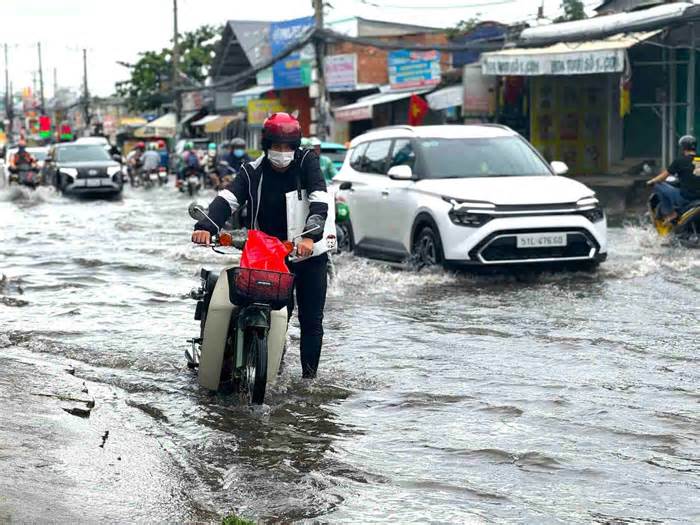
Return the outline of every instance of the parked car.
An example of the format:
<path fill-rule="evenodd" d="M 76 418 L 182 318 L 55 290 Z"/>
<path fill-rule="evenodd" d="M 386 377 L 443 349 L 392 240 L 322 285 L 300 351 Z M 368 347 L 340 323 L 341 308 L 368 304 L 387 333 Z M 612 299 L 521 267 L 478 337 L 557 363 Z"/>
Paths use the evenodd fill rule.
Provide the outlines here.
<path fill-rule="evenodd" d="M 123 186 L 121 164 L 113 160 L 103 145 L 95 144 L 63 143 L 52 146 L 47 159 L 47 174 L 57 189 L 65 194 L 93 196 L 116 196 L 122 192 Z"/>
<path fill-rule="evenodd" d="M 419 127 L 399 126 L 373 130 L 353 140 L 347 158 L 334 182 L 346 199 L 350 212 L 349 231 L 356 254 L 380 259 L 402 261 L 411 257 L 420 265 L 509 265 L 517 263 L 575 263 L 593 268 L 607 257 L 606 217 L 593 191 L 581 183 L 561 176 L 569 170 L 563 162 L 548 163 L 525 139 L 509 128 L 497 125 L 444 125 Z"/>

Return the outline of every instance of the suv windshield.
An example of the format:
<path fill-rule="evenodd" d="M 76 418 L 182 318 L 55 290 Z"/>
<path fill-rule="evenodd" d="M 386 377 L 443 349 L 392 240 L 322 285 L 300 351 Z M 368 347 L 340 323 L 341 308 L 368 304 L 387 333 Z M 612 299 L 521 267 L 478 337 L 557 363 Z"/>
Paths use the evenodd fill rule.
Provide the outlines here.
<path fill-rule="evenodd" d="M 524 140 L 518 137 L 498 137 L 490 138 L 446 139 L 442 138 L 418 140 L 418 146 L 425 172 L 424 176 L 431 179 L 511 176 L 552 175 L 549 168 Z"/>
<path fill-rule="evenodd" d="M 97 145 L 72 145 L 58 148 L 57 153 L 57 162 L 80 162 L 103 161 L 107 161 L 111 160 L 109 155 L 103 146 Z"/>

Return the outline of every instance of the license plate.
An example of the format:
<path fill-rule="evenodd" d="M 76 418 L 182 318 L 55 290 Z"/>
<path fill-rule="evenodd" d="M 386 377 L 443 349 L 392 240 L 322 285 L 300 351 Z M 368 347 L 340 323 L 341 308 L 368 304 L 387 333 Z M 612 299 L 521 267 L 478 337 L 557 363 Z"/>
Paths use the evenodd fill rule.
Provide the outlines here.
<path fill-rule="evenodd" d="M 158 174 L 154 173 L 151 173 L 149 177 L 151 181 L 157 181 L 158 179 Z"/>
<path fill-rule="evenodd" d="M 101 179 L 97 178 L 95 179 L 87 179 L 86 182 L 87 187 L 99 187 L 101 184 Z"/>
<path fill-rule="evenodd" d="M 200 181 L 199 180 L 198 178 L 194 176 L 190 176 L 188 179 L 188 182 L 191 184 L 196 184 Z"/>
<path fill-rule="evenodd" d="M 517 248 L 537 248 L 562 247 L 567 245 L 567 233 L 535 233 L 533 234 L 525 234 L 517 235 Z"/>

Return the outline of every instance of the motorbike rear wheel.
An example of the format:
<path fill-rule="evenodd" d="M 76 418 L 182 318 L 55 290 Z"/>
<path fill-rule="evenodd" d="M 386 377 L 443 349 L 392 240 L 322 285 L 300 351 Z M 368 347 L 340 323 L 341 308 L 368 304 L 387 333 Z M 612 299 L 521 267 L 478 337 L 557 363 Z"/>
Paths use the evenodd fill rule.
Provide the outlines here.
<path fill-rule="evenodd" d="M 250 330 L 245 334 L 244 345 L 246 359 L 244 379 L 242 383 L 249 404 L 259 405 L 263 403 L 265 395 L 267 376 L 267 337 L 257 331 Z"/>

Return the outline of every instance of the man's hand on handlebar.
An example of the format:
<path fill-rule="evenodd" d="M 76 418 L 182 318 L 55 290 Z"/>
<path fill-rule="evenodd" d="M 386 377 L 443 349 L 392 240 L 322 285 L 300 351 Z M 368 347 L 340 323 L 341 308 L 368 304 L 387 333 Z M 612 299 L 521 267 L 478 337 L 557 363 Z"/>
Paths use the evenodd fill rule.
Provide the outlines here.
<path fill-rule="evenodd" d="M 211 232 L 204 230 L 195 230 L 192 235 L 192 242 L 199 244 L 206 245 L 210 245 L 211 241 Z"/>

